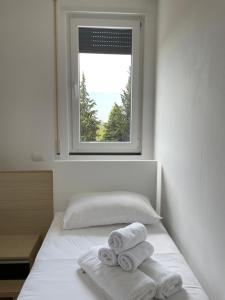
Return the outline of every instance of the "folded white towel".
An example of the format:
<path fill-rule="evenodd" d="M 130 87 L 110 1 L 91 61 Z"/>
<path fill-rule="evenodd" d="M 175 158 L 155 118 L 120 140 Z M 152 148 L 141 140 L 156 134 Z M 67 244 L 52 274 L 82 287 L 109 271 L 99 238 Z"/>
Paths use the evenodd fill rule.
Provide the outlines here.
<path fill-rule="evenodd" d="M 179 291 L 182 287 L 182 279 L 180 275 L 174 272 L 175 273 L 172 272 L 166 267 L 159 262 L 151 258 L 150 258 L 145 261 L 139 266 L 139 269 L 149 276 L 155 281 L 157 285 L 157 289 L 156 293 L 155 298 L 160 299 L 164 299 L 174 294 Z"/>
<path fill-rule="evenodd" d="M 99 246 L 91 249 L 85 254 L 78 259 L 78 263 L 80 266 L 100 288 L 110 297 L 115 300 L 150 300 L 154 297 L 156 289 L 156 285 L 152 279 L 139 270 L 135 270 L 135 271 L 131 273 L 125 272 L 118 266 L 110 267 L 101 263 L 97 257 Z"/>
<path fill-rule="evenodd" d="M 154 250 L 153 246 L 148 242 L 146 241 L 140 243 L 134 247 L 122 252 L 118 255 L 118 262 L 122 269 L 126 271 L 132 271 L 136 269 L 142 262 L 148 258 L 153 254 Z"/>
<path fill-rule="evenodd" d="M 129 225 L 123 228 L 121 228 L 117 230 L 112 231 L 110 235 L 109 236 L 108 242 L 109 246 L 113 249 L 116 254 L 118 254 L 121 252 L 133 247 L 138 244 L 142 242 L 146 239 L 147 235 L 147 230 L 145 226 L 142 224 L 137 222 Z"/>
<path fill-rule="evenodd" d="M 102 247 L 99 248 L 98 253 L 98 257 L 100 261 L 104 264 L 111 266 L 115 266 L 118 265 L 118 257 L 115 253 L 111 248 L 102 246 Z"/>

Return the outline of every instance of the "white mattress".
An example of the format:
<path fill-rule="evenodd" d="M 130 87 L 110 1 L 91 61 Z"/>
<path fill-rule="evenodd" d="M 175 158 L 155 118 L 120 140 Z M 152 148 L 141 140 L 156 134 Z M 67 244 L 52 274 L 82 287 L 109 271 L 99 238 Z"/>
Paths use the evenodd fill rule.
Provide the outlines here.
<path fill-rule="evenodd" d="M 54 219 L 42 246 L 38 254 L 30 274 L 27 279 L 19 296 L 18 300 L 67 300 L 71 299 L 80 300 L 106 300 L 105 296 L 97 286 L 89 279 L 87 275 L 82 273 L 77 263 L 77 258 L 91 247 L 95 245 L 106 244 L 109 233 L 114 229 L 118 228 L 118 225 L 87 228 L 86 229 L 66 230 L 62 230 L 62 223 L 63 213 L 56 213 Z M 148 227 L 149 232 L 148 239 L 153 245 L 155 249 L 155 257 L 159 259 L 167 266 L 181 273 L 184 284 L 184 290 L 169 298 L 171 300 L 208 300 L 208 298 L 172 240 L 161 223 L 157 223 Z"/>

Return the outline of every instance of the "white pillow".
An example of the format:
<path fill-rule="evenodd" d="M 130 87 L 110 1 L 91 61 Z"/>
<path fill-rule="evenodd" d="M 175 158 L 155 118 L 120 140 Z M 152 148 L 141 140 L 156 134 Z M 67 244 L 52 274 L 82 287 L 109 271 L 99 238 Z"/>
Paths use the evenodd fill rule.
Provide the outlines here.
<path fill-rule="evenodd" d="M 70 200 L 64 216 L 63 225 L 64 229 L 69 229 L 86 227 L 122 223 L 140 222 L 146 224 L 153 224 L 161 218 L 152 207 L 149 200 L 146 196 L 136 193 L 121 191 L 115 192 L 95 193 L 81 194 L 72 196 Z"/>

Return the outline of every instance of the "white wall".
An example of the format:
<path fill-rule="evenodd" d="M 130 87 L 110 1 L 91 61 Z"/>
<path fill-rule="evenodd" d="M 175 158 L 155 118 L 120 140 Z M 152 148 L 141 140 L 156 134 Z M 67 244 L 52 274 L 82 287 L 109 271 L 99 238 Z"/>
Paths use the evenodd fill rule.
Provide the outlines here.
<path fill-rule="evenodd" d="M 160 2 L 159 17 L 158 62 L 155 146 L 155 158 L 161 160 L 164 172 L 163 207 L 163 212 L 167 226 L 181 249 L 192 266 L 212 300 L 220 300 L 225 299 L 225 163 L 224 157 L 225 153 L 225 1 L 215 0 L 169 0 Z"/>
<path fill-rule="evenodd" d="M 55 153 L 55 123 L 56 118 L 55 99 L 54 47 L 53 4 L 51 0 L 0 0 L 0 118 L 0 158 L 3 169 L 14 168 L 22 169 L 29 168 L 36 168 L 36 164 L 32 162 L 30 156 L 33 151 L 42 153 L 47 165 L 53 161 Z"/>

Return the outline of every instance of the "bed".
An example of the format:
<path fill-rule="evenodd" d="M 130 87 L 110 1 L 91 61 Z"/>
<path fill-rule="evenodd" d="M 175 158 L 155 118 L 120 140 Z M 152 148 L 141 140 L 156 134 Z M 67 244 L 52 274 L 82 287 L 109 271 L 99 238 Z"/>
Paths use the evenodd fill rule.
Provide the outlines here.
<path fill-rule="evenodd" d="M 105 244 L 108 236 L 111 231 L 122 226 L 121 224 L 85 228 L 81 229 L 64 230 L 62 224 L 67 199 L 70 194 L 77 192 L 126 190 L 144 194 L 150 198 L 154 208 L 160 213 L 161 201 L 161 171 L 160 164 L 154 161 L 127 161 L 109 162 L 102 161 L 98 162 L 85 162 L 61 163 L 54 169 L 54 191 L 55 199 L 54 204 L 56 211 L 63 211 L 55 214 L 52 222 L 53 208 L 53 173 L 49 171 L 0 172 L 0 234 L 24 234 L 37 233 L 45 236 L 44 241 L 35 261 L 31 271 L 17 300 L 45 300 L 49 299 L 60 300 L 74 299 L 81 300 L 103 300 L 107 299 L 105 295 L 78 266 L 77 260 L 80 255 L 87 251 L 90 247 Z M 208 298 L 173 241 L 160 221 L 148 226 L 148 241 L 152 243 L 155 249 L 155 257 L 161 261 L 171 269 L 182 274 L 184 285 L 184 289 L 168 299 L 173 300 L 207 300 Z M 97 179 L 92 175 L 100 172 Z M 9 218 L 14 222 L 8 222 Z M 49 229 L 45 237 L 47 228 Z"/>
<path fill-rule="evenodd" d="M 113 230 L 122 225 L 113 225 L 85 228 L 81 229 L 65 230 L 62 229 L 63 212 L 59 212 L 55 214 L 54 219 L 47 234 L 30 273 L 17 300 L 47 300 L 51 299 L 58 300 L 66 299 L 91 300 L 103 300 L 107 299 L 105 295 L 89 278 L 80 268 L 77 262 L 78 257 L 88 249 L 93 246 L 106 243 L 108 234 Z M 147 238 L 153 245 L 155 249 L 155 257 L 160 259 L 168 267 L 181 273 L 183 278 L 184 285 L 184 289 L 168 299 L 173 300 L 207 300 L 208 298 L 173 241 L 168 234 L 161 222 L 151 225 L 147 226 L 149 233 Z"/>

